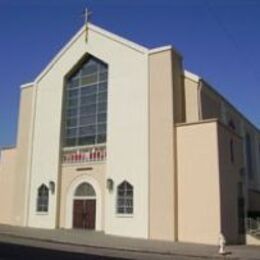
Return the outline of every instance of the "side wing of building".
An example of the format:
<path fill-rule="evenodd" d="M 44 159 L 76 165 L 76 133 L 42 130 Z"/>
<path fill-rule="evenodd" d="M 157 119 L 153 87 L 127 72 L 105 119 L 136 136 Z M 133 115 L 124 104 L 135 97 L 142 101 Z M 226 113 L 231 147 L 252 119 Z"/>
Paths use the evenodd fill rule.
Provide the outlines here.
<path fill-rule="evenodd" d="M 218 155 L 217 153 L 214 161 L 218 161 L 216 175 L 219 193 L 203 193 L 219 197 L 220 213 L 219 230 L 225 234 L 229 242 L 238 242 L 244 240 L 245 238 L 238 239 L 239 234 L 245 234 L 245 216 L 260 216 L 260 184 L 259 180 L 260 176 L 260 169 L 259 130 L 251 123 L 233 106 L 224 98 L 213 89 L 206 81 L 191 73 L 185 72 L 184 80 L 185 84 L 186 124 L 178 126 L 178 130 L 182 137 L 186 133 L 185 128 L 190 129 L 201 126 L 201 131 L 207 122 L 216 121 L 219 126 L 216 135 Z M 201 134 L 200 143 L 195 146 L 198 154 L 203 151 L 209 144 L 204 144 L 204 140 L 207 136 L 206 133 L 204 138 Z M 196 131 L 190 131 L 194 138 L 179 140 L 177 142 L 185 142 L 186 146 L 192 147 L 195 141 L 195 137 Z M 206 155 L 205 160 L 195 165 L 199 165 L 196 174 L 203 174 L 203 164 L 208 164 Z M 227 223 L 228 217 L 233 215 L 233 225 L 236 221 L 236 225 L 232 227 Z M 177 160 L 181 168 L 186 165 L 182 166 L 181 160 Z M 182 171 L 177 174 L 182 177 Z M 192 153 L 192 149 L 186 153 Z M 186 175 L 190 171 L 185 171 Z M 179 206 L 182 207 L 181 200 Z M 203 182 L 207 183 L 206 178 Z M 215 149 L 212 147 L 211 152 Z M 207 177 L 209 179 L 209 171 Z M 180 187 L 180 195 L 182 191 Z M 185 158 L 188 162 L 188 157 Z"/>

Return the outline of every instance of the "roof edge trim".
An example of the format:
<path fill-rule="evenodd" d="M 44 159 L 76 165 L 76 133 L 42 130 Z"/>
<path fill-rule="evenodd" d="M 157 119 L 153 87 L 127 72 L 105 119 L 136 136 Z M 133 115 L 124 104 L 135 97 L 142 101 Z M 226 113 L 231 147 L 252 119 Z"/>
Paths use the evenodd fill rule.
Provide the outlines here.
<path fill-rule="evenodd" d="M 201 79 L 201 77 L 187 70 L 184 71 L 184 76 L 196 82 L 199 82 Z"/>
<path fill-rule="evenodd" d="M 91 23 L 89 23 L 88 26 L 89 29 L 105 36 L 111 39 L 129 47 L 133 49 L 142 53 L 148 53 L 149 51 L 149 49 L 145 47 L 127 39 L 116 34 L 110 32 L 102 28 Z"/>
<path fill-rule="evenodd" d="M 165 51 L 172 50 L 172 46 L 170 45 L 166 45 L 168 46 L 163 46 L 156 48 L 151 49 L 149 50 L 149 54 L 153 54 Z"/>
<path fill-rule="evenodd" d="M 87 28 L 98 33 L 103 35 L 111 39 L 127 46 L 142 53 L 148 54 L 149 50 L 149 49 L 135 43 L 117 35 L 109 32 L 104 29 L 90 23 L 87 26 Z M 86 29 L 86 25 L 85 25 L 80 28 L 80 29 L 65 45 L 54 57 L 39 75 L 35 78 L 35 83 L 38 83 L 54 65 L 67 50 L 81 35 Z"/>
<path fill-rule="evenodd" d="M 8 146 L 9 145 L 0 147 L 0 152 L 3 151 L 9 150 L 13 150 L 17 148 L 17 146 L 15 145 L 10 145 Z"/>
<path fill-rule="evenodd" d="M 23 84 L 19 87 L 22 89 L 28 88 L 29 87 L 33 87 L 35 84 L 35 82 L 30 82 L 28 83 Z"/>

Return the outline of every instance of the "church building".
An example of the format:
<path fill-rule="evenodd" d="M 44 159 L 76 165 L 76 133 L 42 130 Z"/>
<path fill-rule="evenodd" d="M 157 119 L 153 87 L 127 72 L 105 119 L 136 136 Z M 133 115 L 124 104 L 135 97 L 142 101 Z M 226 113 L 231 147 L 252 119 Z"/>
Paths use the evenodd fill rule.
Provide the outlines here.
<path fill-rule="evenodd" d="M 216 244 L 220 233 L 223 233 L 228 243 L 244 243 L 246 234 L 245 223 L 246 217 L 260 216 L 260 131 L 204 79 L 184 69 L 181 55 L 171 46 L 148 49 L 87 22 L 79 31 L 53 59 L 34 81 L 21 86 L 19 116 L 16 148 L 2 148 L 0 166 L 0 223 L 9 225 L 51 229 L 81 229 L 102 231 L 106 234 L 136 238 Z"/>

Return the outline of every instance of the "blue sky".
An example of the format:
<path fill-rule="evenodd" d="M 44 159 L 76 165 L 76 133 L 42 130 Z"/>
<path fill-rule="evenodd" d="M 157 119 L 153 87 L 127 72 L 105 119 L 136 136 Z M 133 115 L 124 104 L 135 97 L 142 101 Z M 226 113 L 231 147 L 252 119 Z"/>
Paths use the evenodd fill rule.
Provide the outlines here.
<path fill-rule="evenodd" d="M 0 0 L 0 146 L 14 145 L 16 141 L 17 115 L 19 103 L 19 86 L 24 83 L 32 81 L 39 74 L 52 58 L 83 24 L 83 11 L 85 7 L 90 8 L 93 13 L 91 21 L 95 24 L 147 47 L 155 47 L 171 44 L 181 52 L 184 58 L 185 68 L 202 76 L 227 98 L 256 125 L 260 127 L 260 85 L 260 0 L 165 0 L 151 1 L 139 0 L 123 1 L 97 0 L 93 1 L 73 0 Z"/>

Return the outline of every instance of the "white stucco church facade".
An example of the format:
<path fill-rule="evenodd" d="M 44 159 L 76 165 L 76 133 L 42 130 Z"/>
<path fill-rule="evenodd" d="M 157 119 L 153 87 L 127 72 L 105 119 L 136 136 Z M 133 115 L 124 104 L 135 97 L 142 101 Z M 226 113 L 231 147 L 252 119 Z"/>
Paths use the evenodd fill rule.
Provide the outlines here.
<path fill-rule="evenodd" d="M 0 223 L 49 229 L 60 228 L 76 228 L 103 231 L 108 234 L 139 238 L 206 243 L 215 243 L 220 232 L 224 233 L 230 243 L 238 243 L 244 240 L 243 228 L 245 216 L 250 213 L 260 214 L 260 131 L 254 126 L 227 101 L 198 76 L 184 70 L 181 55 L 171 46 L 149 49 L 115 35 L 88 22 L 67 44 L 33 82 L 22 85 L 21 90 L 17 144 L 15 148 L 3 150 L 0 167 L 0 185 L 2 191 L 9 192 L 7 209 L 0 217 Z M 0 202 L 1 213 L 4 201 Z M 232 224 L 226 220 L 233 218 Z"/>

